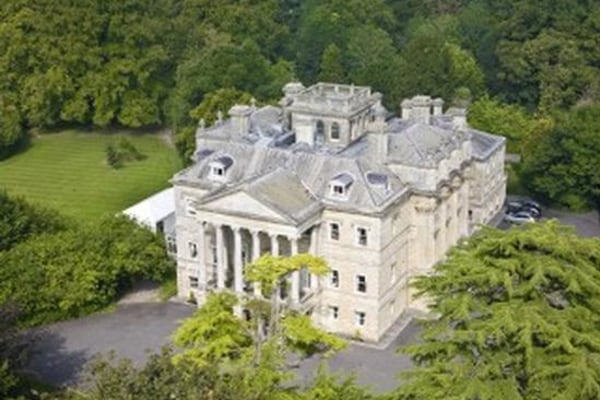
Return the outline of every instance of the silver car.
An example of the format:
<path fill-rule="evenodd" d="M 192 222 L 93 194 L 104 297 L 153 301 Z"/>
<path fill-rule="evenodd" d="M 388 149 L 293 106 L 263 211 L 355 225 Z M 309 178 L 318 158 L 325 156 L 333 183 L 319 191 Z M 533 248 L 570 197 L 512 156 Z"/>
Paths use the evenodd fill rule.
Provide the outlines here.
<path fill-rule="evenodd" d="M 526 223 L 535 222 L 535 219 L 530 213 L 526 212 L 517 212 L 515 213 L 511 213 L 505 214 L 504 218 L 504 222 L 505 221 L 512 224 L 520 225 Z"/>

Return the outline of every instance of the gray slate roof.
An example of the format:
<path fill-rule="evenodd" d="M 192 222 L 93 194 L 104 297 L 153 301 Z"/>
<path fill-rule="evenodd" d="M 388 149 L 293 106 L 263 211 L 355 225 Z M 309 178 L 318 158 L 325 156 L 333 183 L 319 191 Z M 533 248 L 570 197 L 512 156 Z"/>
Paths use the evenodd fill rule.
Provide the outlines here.
<path fill-rule="evenodd" d="M 503 138 L 472 129 L 454 130 L 451 115 L 433 116 L 430 124 L 420 123 L 393 118 L 388 121 L 384 133 L 388 141 L 388 154 L 385 160 L 369 148 L 370 134 L 362 136 L 345 148 L 340 150 L 324 147 L 312 147 L 304 143 L 293 143 L 293 132 L 287 132 L 282 125 L 282 110 L 271 105 L 254 111 L 250 117 L 250 133 L 241 137 L 229 119 L 199 133 L 194 165 L 176 174 L 173 183 L 202 187 L 210 192 L 203 202 L 215 197 L 242 190 L 282 213 L 294 222 L 325 206 L 355 212 L 369 213 L 382 211 L 389 204 L 412 189 L 385 164 L 398 164 L 423 169 L 434 169 L 467 139 L 472 139 L 473 159 L 484 160 L 505 143 Z M 225 182 L 217 182 L 209 178 L 211 161 L 228 159 L 234 160 L 227 169 Z M 334 178 L 348 183 L 347 197 L 332 196 L 330 185 Z"/>

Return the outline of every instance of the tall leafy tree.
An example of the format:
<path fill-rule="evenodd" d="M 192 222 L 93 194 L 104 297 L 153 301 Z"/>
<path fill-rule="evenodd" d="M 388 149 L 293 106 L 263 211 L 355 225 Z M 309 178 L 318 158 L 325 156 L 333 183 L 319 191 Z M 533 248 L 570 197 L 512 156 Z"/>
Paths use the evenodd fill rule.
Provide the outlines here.
<path fill-rule="evenodd" d="M 18 244 L 7 251 L 0 252 L 0 282 L 0 304 L 10 301 L 20 307 L 19 324 L 34 325 L 84 315 L 110 304 L 122 290 L 130 287 L 134 280 L 144 278 L 159 281 L 171 276 L 174 271 L 172 260 L 167 256 L 162 239 L 124 217 L 110 217 L 98 223 L 54 233 L 40 234 Z"/>
<path fill-rule="evenodd" d="M 521 153 L 522 145 L 531 141 L 535 141 L 553 128 L 553 121 L 551 117 L 537 116 L 532 116 L 523 108 L 516 105 L 505 104 L 488 96 L 484 96 L 473 103 L 469 106 L 468 115 L 469 124 L 474 128 L 487 132 L 504 136 L 508 138 L 508 151 Z"/>
<path fill-rule="evenodd" d="M 277 257 L 266 254 L 246 267 L 246 280 L 259 284 L 265 299 L 255 298 L 242 303 L 234 294 L 225 292 L 209 296 L 205 304 L 194 316 L 183 323 L 174 336 L 174 342 L 184 350 L 175 358 L 178 363 L 191 363 L 199 366 L 218 365 L 223 376 L 238 377 L 231 383 L 245 399 L 275 398 L 280 391 L 277 387 L 293 377 L 286 366 L 288 352 L 296 352 L 304 356 L 324 351 L 331 352 L 341 349 L 345 343 L 340 339 L 313 326 L 308 316 L 298 314 L 280 299 L 290 274 L 304 268 L 316 275 L 323 275 L 328 269 L 323 259 L 307 254 L 300 254 L 290 257 Z M 233 315 L 242 306 L 250 312 L 245 321 Z"/>
<path fill-rule="evenodd" d="M 414 284 L 420 296 L 425 296 L 437 318 L 425 323 L 423 342 L 406 348 L 416 364 L 398 390 L 397 399 L 459 399 L 471 400 L 494 399 L 537 399 L 591 400 L 600 397 L 600 335 L 598 331 L 600 315 L 600 241 L 578 237 L 573 230 L 551 221 L 503 231 L 488 228 L 462 242 L 449 253 L 447 260 L 434 267 L 434 274 L 417 278 Z"/>
<path fill-rule="evenodd" d="M 582 208 L 588 205 L 600 211 L 600 160 L 597 155 L 600 150 L 600 105 L 596 104 L 578 106 L 568 113 L 560 113 L 557 118 L 556 127 L 547 134 L 534 136 L 528 141 L 524 155 L 524 167 L 525 181 L 530 189 L 551 201 L 573 208 Z"/>
<path fill-rule="evenodd" d="M 343 59 L 341 51 L 334 43 L 332 43 L 326 47 L 322 55 L 319 70 L 318 80 L 324 82 L 330 82 L 343 83 L 347 80 L 343 63 Z"/>

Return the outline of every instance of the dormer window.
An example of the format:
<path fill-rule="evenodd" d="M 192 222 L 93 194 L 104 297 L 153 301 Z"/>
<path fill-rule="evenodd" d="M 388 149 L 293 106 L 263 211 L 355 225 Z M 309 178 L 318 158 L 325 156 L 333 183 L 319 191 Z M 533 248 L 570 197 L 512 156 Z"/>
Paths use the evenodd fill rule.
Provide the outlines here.
<path fill-rule="evenodd" d="M 366 174 L 366 176 L 368 183 L 372 186 L 381 188 L 385 190 L 389 190 L 389 180 L 387 175 L 380 173 L 374 172 L 370 172 Z"/>
<path fill-rule="evenodd" d="M 218 180 L 221 181 L 225 179 L 226 173 L 233 163 L 233 159 L 228 156 L 223 156 L 214 160 L 209 163 L 210 173 L 209 177 L 214 180 Z"/>
<path fill-rule="evenodd" d="M 336 176 L 331 180 L 330 185 L 331 196 L 335 198 L 347 198 L 349 190 L 353 182 L 352 176 L 347 173 L 343 173 Z"/>
<path fill-rule="evenodd" d="M 224 176 L 225 171 L 224 170 L 224 169 L 218 166 L 212 166 L 212 171 L 211 171 L 213 175 L 220 176 Z"/>

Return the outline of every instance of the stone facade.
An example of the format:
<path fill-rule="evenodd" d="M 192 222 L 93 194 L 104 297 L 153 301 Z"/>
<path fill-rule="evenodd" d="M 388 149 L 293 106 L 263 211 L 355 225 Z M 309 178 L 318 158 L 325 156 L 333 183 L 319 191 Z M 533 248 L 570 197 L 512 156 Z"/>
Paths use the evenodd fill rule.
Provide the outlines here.
<path fill-rule="evenodd" d="M 181 298 L 193 296 L 201 305 L 207 292 L 214 290 L 232 290 L 244 297 L 260 293 L 243 280 L 243 265 L 267 252 L 285 255 L 307 252 L 324 257 L 332 270 L 331 275 L 317 279 L 303 270 L 290 277 L 290 288 L 286 297 L 292 306 L 311 315 L 317 324 L 332 332 L 377 341 L 405 311 L 423 306 L 412 299 L 408 284 L 411 277 L 429 272 L 450 247 L 501 211 L 505 196 L 504 138 L 473 130 L 466 125 L 466 110 L 449 109 L 443 114 L 443 100 L 419 95 L 402 103 L 401 119 L 389 114 L 381 104 L 381 95 L 366 87 L 320 83 L 307 88 L 298 83 L 287 84 L 279 107 L 236 106 L 229 111 L 230 118 L 208 128 L 199 126 L 193 165 L 177 174 L 172 180 L 176 199 L 178 288 Z"/>

